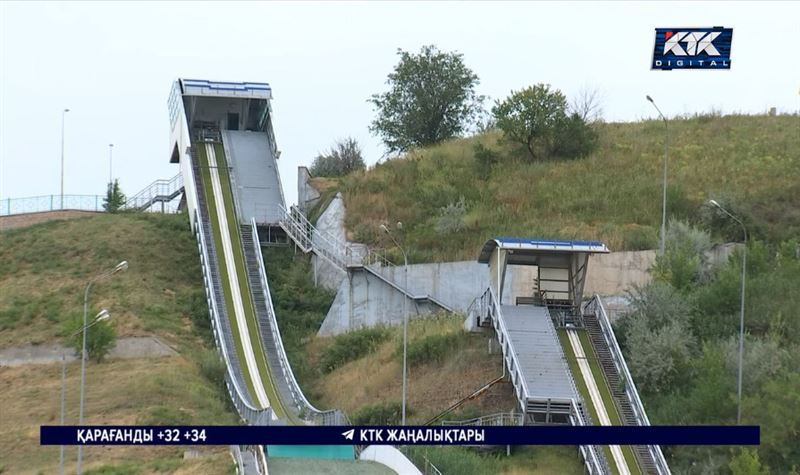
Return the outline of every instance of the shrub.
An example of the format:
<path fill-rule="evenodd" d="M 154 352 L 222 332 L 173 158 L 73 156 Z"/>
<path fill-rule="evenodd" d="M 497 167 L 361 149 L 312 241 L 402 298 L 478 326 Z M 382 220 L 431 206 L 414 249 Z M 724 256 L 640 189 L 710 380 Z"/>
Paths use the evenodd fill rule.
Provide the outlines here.
<path fill-rule="evenodd" d="M 113 327 L 106 321 L 101 321 L 86 329 L 86 339 L 87 358 L 91 358 L 98 362 L 100 362 L 116 344 L 116 333 Z M 68 345 L 73 348 L 78 356 L 80 357 L 83 345 L 83 332 L 79 330 L 83 329 L 83 323 L 82 316 L 76 316 L 67 327 L 67 331 L 70 336 L 68 340 Z"/>
<path fill-rule="evenodd" d="M 436 221 L 436 231 L 441 234 L 445 234 L 459 232 L 465 228 L 465 224 L 464 219 L 466 215 L 466 204 L 463 197 L 461 197 L 457 202 L 448 204 L 440 209 L 440 213 Z"/>
<path fill-rule="evenodd" d="M 390 402 L 388 403 L 371 405 L 362 407 L 351 416 L 352 423 L 356 425 L 395 425 L 400 423 L 402 418 L 402 404 L 399 402 Z M 409 414 L 408 407 L 407 409 L 407 417 Z"/>
<path fill-rule="evenodd" d="M 641 250 L 648 250 L 656 248 L 658 245 L 658 234 L 656 230 L 649 226 L 632 225 L 624 230 L 623 239 L 623 245 L 626 250 L 634 251 Z"/>
<path fill-rule="evenodd" d="M 498 161 L 499 157 L 498 153 L 486 147 L 482 143 L 478 142 L 473 147 L 473 156 L 474 154 L 476 172 L 481 179 L 488 180 L 491 174 L 492 168 Z"/>
<path fill-rule="evenodd" d="M 339 141 L 325 154 L 319 154 L 314 160 L 309 172 L 314 176 L 334 177 L 346 175 L 356 170 L 361 170 L 365 168 L 365 163 L 362 155 L 362 151 L 356 139 L 350 137 Z"/>
<path fill-rule="evenodd" d="M 199 360 L 200 374 L 213 384 L 219 395 L 221 400 L 225 401 L 229 399 L 225 379 L 226 367 L 222 359 L 216 350 L 204 350 L 200 356 Z"/>
<path fill-rule="evenodd" d="M 578 158 L 586 156 L 594 150 L 597 142 L 597 134 L 577 111 L 569 115 L 565 96 L 558 89 L 552 89 L 546 84 L 538 84 L 519 91 L 512 91 L 511 95 L 502 102 L 497 102 L 492 111 L 496 120 L 497 127 L 502 130 L 506 139 L 526 149 L 529 160 L 546 159 L 551 157 L 566 158 Z"/>
<path fill-rule="evenodd" d="M 656 277 L 660 280 L 671 283 L 677 290 L 689 290 L 693 284 L 707 282 L 710 272 L 708 261 L 706 254 L 711 249 L 711 239 L 708 233 L 677 220 L 671 219 L 667 231 L 665 245 L 665 253 L 657 257 L 656 262 L 652 270 Z"/>
<path fill-rule="evenodd" d="M 433 334 L 408 342 L 407 349 L 407 363 L 412 366 L 435 362 L 440 362 L 449 354 L 451 354 L 462 346 L 466 335 L 460 332 L 455 333 Z M 402 341 L 397 350 L 397 355 L 402 357 Z"/>
<path fill-rule="evenodd" d="M 372 328 L 364 328 L 339 335 L 333 338 L 332 344 L 325 349 L 320 358 L 319 364 L 323 372 L 330 372 L 350 361 L 357 359 L 375 350 L 377 346 L 388 338 L 390 332 L 384 327 L 374 327 Z"/>

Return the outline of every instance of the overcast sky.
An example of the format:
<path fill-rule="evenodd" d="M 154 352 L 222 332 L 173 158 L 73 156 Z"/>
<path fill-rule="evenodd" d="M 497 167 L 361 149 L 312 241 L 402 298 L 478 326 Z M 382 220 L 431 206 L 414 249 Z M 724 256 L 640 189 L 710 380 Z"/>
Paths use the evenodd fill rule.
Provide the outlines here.
<path fill-rule="evenodd" d="M 786 113 L 800 108 L 800 56 L 800 3 L 734 2 L 563 3 L 301 2 L 288 3 L 224 2 L 53 3 L 0 1 L 0 199 L 59 193 L 62 108 L 70 108 L 66 123 L 66 194 L 102 194 L 108 177 L 108 143 L 114 143 L 114 173 L 129 196 L 155 179 L 172 177 L 179 170 L 169 162 L 167 99 L 171 84 L 177 77 L 270 83 L 273 89 L 274 126 L 281 155 L 280 166 L 287 201 L 296 201 L 296 170 L 338 138 L 352 135 L 363 144 L 367 163 L 376 163 L 385 151 L 367 129 L 374 113 L 366 98 L 385 89 L 385 78 L 396 62 L 396 49 L 417 50 L 426 43 L 463 53 L 467 64 L 481 77 L 478 92 L 499 100 L 512 90 L 543 81 L 571 95 L 586 87 L 600 89 L 606 121 L 634 121 L 656 114 L 644 96 L 650 93 L 667 115 L 715 110 L 760 113 L 773 106 Z M 656 27 L 717 26 L 734 27 L 731 71 L 649 71 Z"/>

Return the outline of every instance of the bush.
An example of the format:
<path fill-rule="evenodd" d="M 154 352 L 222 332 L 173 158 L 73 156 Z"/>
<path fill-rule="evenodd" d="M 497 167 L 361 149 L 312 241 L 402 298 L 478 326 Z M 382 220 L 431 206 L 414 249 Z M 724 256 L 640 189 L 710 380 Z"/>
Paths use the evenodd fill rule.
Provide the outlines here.
<path fill-rule="evenodd" d="M 101 321 L 86 329 L 87 343 L 86 341 L 87 358 L 91 358 L 98 362 L 100 362 L 116 344 L 116 333 L 113 327 L 106 321 Z M 70 335 L 68 341 L 68 345 L 74 349 L 76 354 L 80 357 L 83 345 L 83 332 L 79 330 L 83 329 L 83 315 L 74 317 L 67 327 L 67 334 Z"/>
<path fill-rule="evenodd" d="M 441 362 L 447 355 L 451 354 L 462 346 L 466 335 L 460 332 L 456 333 L 432 334 L 408 342 L 407 349 L 407 363 L 412 366 L 435 362 Z M 398 356 L 402 357 L 402 341 L 397 350 Z"/>
<path fill-rule="evenodd" d="M 473 156 L 474 154 L 476 172 L 482 180 L 486 180 L 490 177 L 493 166 L 498 162 L 499 158 L 498 153 L 486 147 L 482 143 L 478 142 L 473 147 Z"/>
<path fill-rule="evenodd" d="M 216 350 L 204 350 L 199 359 L 200 374 L 212 383 L 214 387 L 217 391 L 222 401 L 228 401 L 228 393 L 225 381 L 225 375 L 227 370 L 222 359 Z"/>
<path fill-rule="evenodd" d="M 519 91 L 512 91 L 511 95 L 501 102 L 497 102 L 492 110 L 498 127 L 503 132 L 506 139 L 525 148 L 529 160 L 553 158 L 578 158 L 586 156 L 594 150 L 597 142 L 597 134 L 579 113 L 568 114 L 568 108 L 565 96 L 558 89 L 552 89 L 546 84 L 538 84 Z"/>
<path fill-rule="evenodd" d="M 630 251 L 647 250 L 655 249 L 658 245 L 658 233 L 654 228 L 647 226 L 632 225 L 624 230 L 623 239 L 623 245 L 625 249 Z"/>
<path fill-rule="evenodd" d="M 436 231 L 441 234 L 445 234 L 459 232 L 465 228 L 465 224 L 464 219 L 466 215 L 466 206 L 463 196 L 458 201 L 441 208 L 440 213 L 436 221 Z"/>
<path fill-rule="evenodd" d="M 575 113 L 564 119 L 563 123 L 556 129 L 556 133 L 552 151 L 553 156 L 566 159 L 583 158 L 590 154 L 596 148 L 598 137 L 597 132 L 576 113 Z"/>
<path fill-rule="evenodd" d="M 356 139 L 352 138 L 347 138 L 337 142 L 326 154 L 319 154 L 314 160 L 309 172 L 314 176 L 334 177 L 343 176 L 357 170 L 361 170 L 365 168 L 365 163 L 362 155 L 362 151 Z"/>
<path fill-rule="evenodd" d="M 667 229 L 665 244 L 665 253 L 657 257 L 656 262 L 652 270 L 658 279 L 671 284 L 678 290 L 689 290 L 694 284 L 707 282 L 710 272 L 708 260 L 706 254 L 711 248 L 711 242 L 710 235 L 705 231 L 695 228 L 688 224 L 672 219 Z"/>
<path fill-rule="evenodd" d="M 402 419 L 402 404 L 399 402 L 391 402 L 389 403 L 379 404 L 362 407 L 351 416 L 352 423 L 356 425 L 395 425 L 400 423 Z M 407 418 L 409 414 L 407 407 Z"/>
<path fill-rule="evenodd" d="M 320 358 L 319 364 L 323 372 L 330 372 L 350 361 L 355 360 L 375 350 L 377 346 L 388 338 L 390 332 L 384 327 L 373 327 L 371 328 L 364 328 L 339 335 L 333 338 L 333 343 L 324 350 Z"/>

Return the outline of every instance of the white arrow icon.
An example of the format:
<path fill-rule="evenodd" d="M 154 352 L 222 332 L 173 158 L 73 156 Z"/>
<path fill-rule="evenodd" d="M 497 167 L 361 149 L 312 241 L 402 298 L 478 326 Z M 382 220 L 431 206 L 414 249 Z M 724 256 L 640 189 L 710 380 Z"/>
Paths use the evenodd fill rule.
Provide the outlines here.
<path fill-rule="evenodd" d="M 348 440 L 353 440 L 354 434 L 354 429 L 352 429 L 342 433 L 343 436 Z"/>

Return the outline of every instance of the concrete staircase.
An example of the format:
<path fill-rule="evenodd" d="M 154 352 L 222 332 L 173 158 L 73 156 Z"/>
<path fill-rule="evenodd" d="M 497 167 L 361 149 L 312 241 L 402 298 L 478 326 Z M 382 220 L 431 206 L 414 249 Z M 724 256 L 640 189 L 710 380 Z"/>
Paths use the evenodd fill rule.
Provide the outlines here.
<path fill-rule="evenodd" d="M 611 351 L 606 343 L 601 327 L 595 315 L 584 315 L 584 324 L 599 362 L 624 426 L 638 425 L 634 412 L 624 391 L 624 385 L 613 361 Z M 643 473 L 652 474 L 659 474 L 647 446 L 632 446 L 637 461 Z"/>

